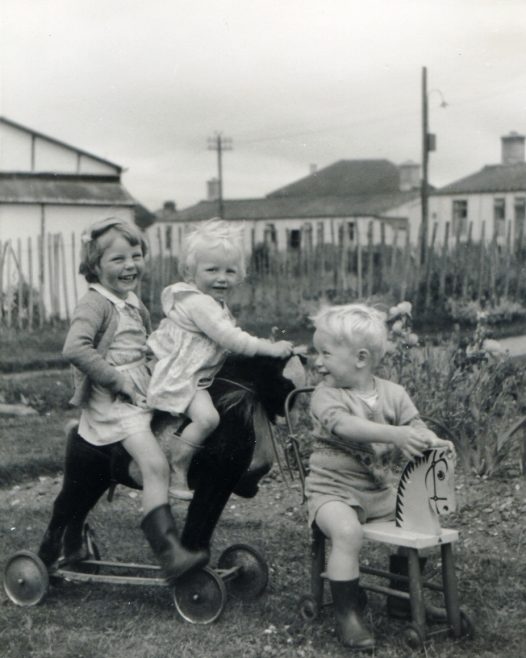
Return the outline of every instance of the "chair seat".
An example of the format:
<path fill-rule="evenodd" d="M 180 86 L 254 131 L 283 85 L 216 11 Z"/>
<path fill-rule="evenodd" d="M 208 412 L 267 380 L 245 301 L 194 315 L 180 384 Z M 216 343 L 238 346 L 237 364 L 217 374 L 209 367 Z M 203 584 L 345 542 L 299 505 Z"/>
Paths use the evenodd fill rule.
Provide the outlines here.
<path fill-rule="evenodd" d="M 459 534 L 457 530 L 445 528 L 440 528 L 440 534 L 425 534 L 407 530 L 397 527 L 394 522 L 373 522 L 363 525 L 364 537 L 367 539 L 393 545 L 401 546 L 409 548 L 422 549 L 455 542 L 459 539 Z"/>

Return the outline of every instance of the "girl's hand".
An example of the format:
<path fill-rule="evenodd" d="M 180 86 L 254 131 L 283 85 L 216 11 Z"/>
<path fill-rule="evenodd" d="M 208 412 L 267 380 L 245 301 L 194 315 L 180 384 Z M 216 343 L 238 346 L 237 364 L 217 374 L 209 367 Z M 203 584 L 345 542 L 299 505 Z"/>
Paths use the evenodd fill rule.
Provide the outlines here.
<path fill-rule="evenodd" d="M 293 354 L 293 346 L 292 342 L 283 340 L 274 343 L 270 343 L 269 350 L 270 355 L 279 358 L 285 358 Z"/>
<path fill-rule="evenodd" d="M 120 390 L 118 396 L 125 401 L 135 406 L 143 408 L 147 408 L 147 403 L 145 397 L 137 393 L 133 385 L 130 380 L 125 380 L 125 381 Z"/>

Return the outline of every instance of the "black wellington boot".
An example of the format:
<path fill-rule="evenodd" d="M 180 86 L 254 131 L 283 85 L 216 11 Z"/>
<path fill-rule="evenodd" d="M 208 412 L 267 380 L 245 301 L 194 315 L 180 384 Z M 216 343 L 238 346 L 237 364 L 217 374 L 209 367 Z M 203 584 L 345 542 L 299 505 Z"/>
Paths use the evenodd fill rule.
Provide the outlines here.
<path fill-rule="evenodd" d="M 182 545 L 177 535 L 175 522 L 169 504 L 164 504 L 153 509 L 145 516 L 141 524 L 141 528 L 155 554 L 159 560 L 164 576 L 169 580 L 174 580 L 207 564 L 209 560 L 209 553 L 205 550 L 190 551 Z"/>
<path fill-rule="evenodd" d="M 393 596 L 388 595 L 386 603 L 388 615 L 393 618 L 400 619 L 411 619 L 411 608 L 410 601 Z M 389 569 L 390 573 L 408 577 L 409 573 L 408 558 L 405 554 L 393 554 L 389 556 Z M 390 589 L 396 589 L 405 592 L 409 592 L 409 583 L 392 579 L 389 584 Z M 427 559 L 426 557 L 419 557 L 420 569 L 422 573 L 425 566 Z"/>
<path fill-rule="evenodd" d="M 366 626 L 360 614 L 360 599 L 359 580 L 356 579 L 348 581 L 329 581 L 332 595 L 336 618 L 337 626 L 337 631 L 340 642 L 347 647 L 357 650 L 372 650 L 375 646 L 374 636 Z"/>
<path fill-rule="evenodd" d="M 38 550 L 38 555 L 47 568 L 51 567 L 58 559 L 60 555 L 62 547 L 62 539 L 64 532 L 64 527 L 60 526 L 53 528 L 49 526 L 46 531 Z"/>

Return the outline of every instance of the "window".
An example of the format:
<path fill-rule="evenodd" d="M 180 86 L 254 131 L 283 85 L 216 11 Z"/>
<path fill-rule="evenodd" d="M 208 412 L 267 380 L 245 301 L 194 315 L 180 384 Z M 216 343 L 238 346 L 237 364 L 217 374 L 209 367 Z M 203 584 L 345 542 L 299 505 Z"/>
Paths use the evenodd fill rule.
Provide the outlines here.
<path fill-rule="evenodd" d="M 453 200 L 452 211 L 452 230 L 454 236 L 463 236 L 467 234 L 468 222 L 468 204 L 467 200 Z"/>
<path fill-rule="evenodd" d="M 289 235 L 289 247 L 293 249 L 299 249 L 301 245 L 301 231 L 298 229 L 291 229 Z"/>
<path fill-rule="evenodd" d="M 353 242 L 355 239 L 355 222 L 348 222 L 345 224 L 341 224 L 339 227 L 339 240 L 341 244 L 343 241 L 343 235 L 344 226 L 347 233 L 346 237 L 348 240 L 348 242 Z"/>
<path fill-rule="evenodd" d="M 505 236 L 506 230 L 506 204 L 504 198 L 494 198 L 494 226 L 496 234 L 498 237 Z"/>
<path fill-rule="evenodd" d="M 526 207 L 526 197 L 517 197 L 514 201 L 514 209 L 515 231 L 515 237 L 518 238 L 523 237 L 525 233 Z"/>

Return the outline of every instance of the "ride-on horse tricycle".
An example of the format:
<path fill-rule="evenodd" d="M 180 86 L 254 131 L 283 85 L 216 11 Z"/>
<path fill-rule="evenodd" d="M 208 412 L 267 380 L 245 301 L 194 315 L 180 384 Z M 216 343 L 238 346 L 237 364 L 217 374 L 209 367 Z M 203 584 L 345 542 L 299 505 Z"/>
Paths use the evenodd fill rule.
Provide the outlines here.
<path fill-rule="evenodd" d="M 361 564 L 360 573 L 389 580 L 389 587 L 360 578 L 362 605 L 366 605 L 367 591 L 387 595 L 388 611 L 391 616 L 409 620 L 403 631 L 403 640 L 412 649 L 420 648 L 432 636 L 446 632 L 456 638 L 474 635 L 474 627 L 468 615 L 460 608 L 452 546 L 460 538 L 457 530 L 440 527 L 439 514 L 454 510 L 454 467 L 444 449 L 432 449 L 407 464 L 403 471 L 398 484 L 395 522 L 369 522 L 363 525 L 364 539 L 399 548 L 399 555 L 391 555 L 389 571 Z M 312 530 L 311 557 L 311 592 L 300 599 L 300 615 L 307 621 L 314 621 L 327 603 L 324 598 L 326 555 L 326 537 L 314 523 Z M 290 411 L 298 395 L 312 393 L 314 387 L 297 388 L 289 394 L 285 402 L 285 412 L 288 428 L 288 448 L 292 453 L 298 469 L 303 491 L 305 483 L 305 471 Z M 440 547 L 441 555 L 442 584 L 423 579 L 423 568 L 426 558 L 420 556 L 418 551 Z M 434 606 L 424 599 L 425 589 L 443 594 L 444 607 Z"/>
<path fill-rule="evenodd" d="M 26 550 L 18 551 L 7 561 L 4 571 L 4 588 L 9 598 L 19 606 L 33 606 L 43 600 L 50 584 L 57 581 L 169 587 L 177 610 L 185 621 L 204 624 L 211 623 L 219 617 L 225 605 L 227 591 L 237 598 L 248 601 L 265 591 L 268 579 L 268 567 L 263 557 L 255 548 L 245 544 L 235 544 L 222 551 L 215 568 L 206 567 L 180 578 L 171 586 L 162 578 L 159 566 L 101 561 L 94 534 L 86 524 L 86 517 L 102 495 L 117 484 L 140 488 L 131 468 L 131 458 L 119 444 L 101 447 L 88 445 L 75 431 L 70 431 L 67 442 L 64 481 L 67 485 L 67 508 L 58 515 L 55 508 L 49 527 L 71 541 L 71 537 L 83 546 L 84 558 L 71 563 L 63 559 L 47 568 L 38 555 Z M 257 495 L 259 479 L 271 469 L 274 445 L 270 424 L 284 412 L 284 401 L 294 385 L 283 373 L 287 360 L 264 357 L 230 357 L 209 390 L 221 417 L 220 425 L 207 440 L 205 447 L 195 455 L 188 476 L 194 495 L 189 505 L 181 537 L 182 544 L 190 550 L 209 549 L 214 529 L 231 494 L 235 493 L 245 498 Z M 76 464 L 75 477 L 71 477 L 71 468 Z M 83 468 L 77 468 L 80 458 Z"/>

